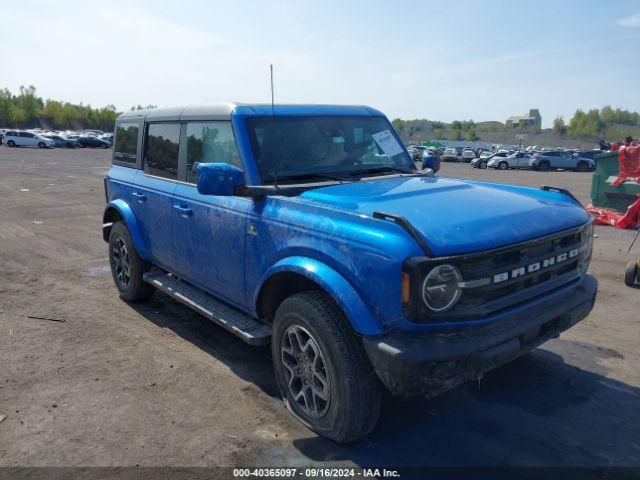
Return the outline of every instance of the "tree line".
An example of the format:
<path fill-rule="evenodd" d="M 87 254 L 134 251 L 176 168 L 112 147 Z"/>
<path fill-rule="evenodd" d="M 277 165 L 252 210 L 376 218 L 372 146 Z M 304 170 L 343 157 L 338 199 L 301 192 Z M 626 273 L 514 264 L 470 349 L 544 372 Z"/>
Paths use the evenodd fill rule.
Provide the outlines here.
<path fill-rule="evenodd" d="M 553 129 L 561 135 L 574 138 L 597 137 L 612 140 L 623 138 L 627 136 L 638 136 L 640 132 L 640 113 L 619 109 L 614 109 L 610 106 L 606 106 L 601 109 L 592 109 L 586 112 L 580 109 L 578 109 L 567 125 L 562 116 L 556 117 L 553 124 Z"/>
<path fill-rule="evenodd" d="M 114 123 L 119 114 L 113 104 L 100 108 L 93 108 L 89 105 L 75 104 L 39 97 L 34 86 L 25 87 L 21 86 L 18 94 L 14 94 L 7 89 L 0 89 L 0 127 L 11 128 L 47 128 L 59 130 L 72 129 L 97 129 L 105 131 L 113 131 Z"/>
<path fill-rule="evenodd" d="M 594 140 L 601 139 L 615 140 L 629 136 L 635 137 L 640 135 L 640 113 L 605 106 L 601 109 L 593 109 L 586 112 L 578 108 L 567 124 L 561 115 L 553 121 L 553 130 L 562 136 L 573 138 L 589 139 Z M 478 140 L 481 134 L 486 131 L 495 132 L 503 130 L 511 133 L 514 129 L 498 122 L 486 122 L 482 125 L 475 124 L 473 120 L 465 121 L 456 120 L 449 124 L 443 122 L 431 121 L 425 119 L 405 120 L 397 118 L 392 122 L 397 131 L 407 138 L 420 137 L 427 137 L 439 140 Z M 540 133 L 540 126 L 528 127 L 520 126 L 522 130 L 533 134 Z"/>

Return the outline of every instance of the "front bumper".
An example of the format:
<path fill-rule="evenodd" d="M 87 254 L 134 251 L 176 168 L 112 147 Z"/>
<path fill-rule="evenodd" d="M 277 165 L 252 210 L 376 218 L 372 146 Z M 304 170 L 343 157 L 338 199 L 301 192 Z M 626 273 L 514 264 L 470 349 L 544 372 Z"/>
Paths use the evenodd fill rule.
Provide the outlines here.
<path fill-rule="evenodd" d="M 423 393 L 433 397 L 467 380 L 480 378 L 483 373 L 506 363 L 529 351 L 574 325 L 586 317 L 594 306 L 597 290 L 597 279 L 588 273 L 581 279 L 552 293 L 497 315 L 495 320 L 479 325 L 473 325 L 426 332 L 393 332 L 382 335 L 363 337 L 365 349 L 376 372 L 388 390 L 394 395 L 407 396 Z"/>

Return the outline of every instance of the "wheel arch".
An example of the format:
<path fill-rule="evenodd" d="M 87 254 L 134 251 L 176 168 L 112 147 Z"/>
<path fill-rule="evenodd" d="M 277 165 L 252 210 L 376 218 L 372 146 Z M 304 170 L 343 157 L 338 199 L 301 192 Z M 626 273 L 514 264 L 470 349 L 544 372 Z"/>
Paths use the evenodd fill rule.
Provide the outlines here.
<path fill-rule="evenodd" d="M 253 298 L 253 304 L 259 317 L 271 321 L 277 308 L 284 299 L 295 293 L 316 289 L 325 292 L 339 307 L 356 332 L 365 335 L 371 335 L 383 333 L 381 325 L 374 317 L 358 293 L 353 287 L 343 276 L 327 265 L 317 260 L 306 257 L 288 257 L 277 262 L 263 276 Z"/>
<path fill-rule="evenodd" d="M 108 242 L 112 225 L 117 221 L 122 220 L 126 225 L 133 242 L 138 253 L 144 260 L 149 260 L 149 255 L 144 243 L 140 230 L 135 217 L 129 205 L 123 199 L 117 199 L 106 205 L 103 215 L 103 239 Z"/>

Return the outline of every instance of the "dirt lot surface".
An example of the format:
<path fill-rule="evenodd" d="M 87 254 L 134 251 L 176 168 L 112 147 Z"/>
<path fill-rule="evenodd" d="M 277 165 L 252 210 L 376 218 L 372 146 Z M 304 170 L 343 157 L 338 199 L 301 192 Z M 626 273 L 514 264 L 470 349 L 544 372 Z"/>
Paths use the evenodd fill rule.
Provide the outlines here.
<path fill-rule="evenodd" d="M 379 427 L 369 438 L 348 446 L 338 446 L 311 433 L 286 412 L 277 396 L 268 351 L 250 347 L 160 293 L 145 305 L 129 305 L 119 300 L 108 269 L 106 245 L 101 239 L 101 213 L 104 202 L 102 180 L 108 168 L 110 151 L 14 149 L 0 147 L 0 416 L 0 466 L 115 466 L 138 465 L 206 466 L 293 465 L 328 464 L 402 466 L 418 465 L 457 466 L 640 466 L 640 290 L 624 287 L 622 277 L 633 233 L 598 226 L 592 270 L 601 282 L 594 313 L 579 325 L 517 361 L 486 375 L 480 383 L 466 384 L 435 399 L 386 400 Z M 544 184 L 568 188 L 587 203 L 591 174 L 484 171 L 473 170 L 467 165 L 444 165 L 442 174 L 537 187 Z M 54 317 L 66 322 L 35 319 L 28 316 Z"/>

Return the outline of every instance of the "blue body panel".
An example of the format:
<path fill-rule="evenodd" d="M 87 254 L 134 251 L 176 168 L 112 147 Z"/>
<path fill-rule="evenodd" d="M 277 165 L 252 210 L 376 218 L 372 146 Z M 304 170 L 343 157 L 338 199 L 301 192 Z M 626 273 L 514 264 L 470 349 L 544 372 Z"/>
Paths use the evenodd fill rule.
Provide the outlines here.
<path fill-rule="evenodd" d="M 152 177 L 135 168 L 112 165 L 107 178 L 108 208 L 117 208 L 125 220 L 141 256 L 189 281 L 246 312 L 257 315 L 257 300 L 265 281 L 282 271 L 300 274 L 317 283 L 333 297 L 358 332 L 369 335 L 396 330 L 414 331 L 443 328 L 443 324 L 411 323 L 403 314 L 401 299 L 402 264 L 408 257 L 425 256 L 417 241 L 397 224 L 372 217 L 375 211 L 398 215 L 408 219 L 436 256 L 475 252 L 509 245 L 581 225 L 588 221 L 587 212 L 563 194 L 523 188 L 446 178 L 412 177 L 373 179 L 309 190 L 296 197 L 272 196 L 260 199 L 231 196 L 200 195 L 194 185 Z M 232 112 L 231 118 L 248 185 L 260 185 L 261 181 L 249 143 L 244 121 L 250 116 L 271 116 L 271 106 L 239 106 Z M 276 106 L 276 116 L 342 115 L 383 116 L 379 111 L 366 107 L 310 106 Z"/>
<path fill-rule="evenodd" d="M 571 228 L 588 222 L 588 214 L 564 194 L 518 187 L 447 178 L 418 177 L 414 178 L 397 178 L 339 185 L 308 191 L 301 195 L 302 199 L 348 211 L 370 216 L 377 211 L 403 216 L 420 232 L 432 252 L 436 255 L 450 255 L 474 252 L 501 247 Z"/>
<path fill-rule="evenodd" d="M 172 217 L 174 236 L 175 271 L 191 282 L 217 294 L 222 299 L 239 306 L 245 306 L 244 264 L 245 260 L 245 238 L 247 213 L 252 203 L 250 199 L 232 196 L 207 196 L 199 194 L 195 186 L 179 184 L 174 193 L 173 205 L 191 210 L 188 214 L 176 209 L 172 210 Z"/>
<path fill-rule="evenodd" d="M 149 176 L 140 171 L 136 177 L 130 206 L 137 220 L 144 243 L 150 255 L 150 260 L 156 264 L 170 270 L 175 268 L 173 249 L 172 196 L 176 187 L 175 183 L 156 177 Z"/>

